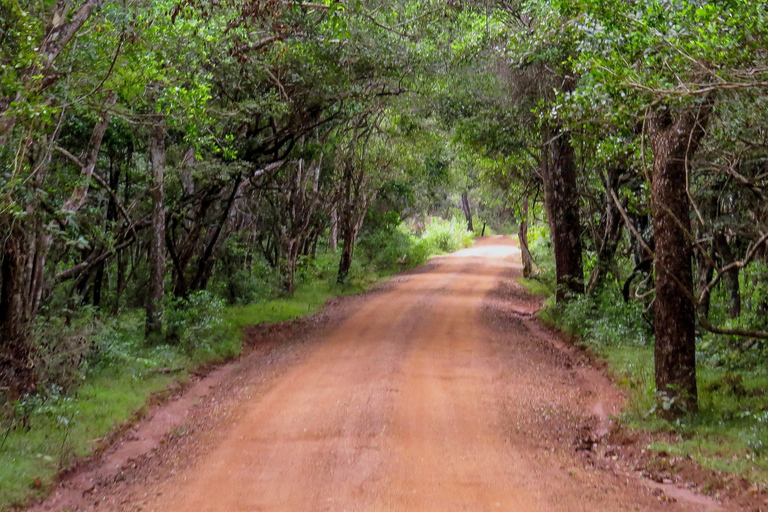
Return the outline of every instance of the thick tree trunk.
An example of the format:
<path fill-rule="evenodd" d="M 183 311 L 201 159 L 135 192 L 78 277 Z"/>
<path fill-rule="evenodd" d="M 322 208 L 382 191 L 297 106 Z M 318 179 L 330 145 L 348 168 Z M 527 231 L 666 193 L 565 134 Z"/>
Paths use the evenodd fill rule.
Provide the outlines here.
<path fill-rule="evenodd" d="M 532 275 L 533 263 L 533 259 L 529 249 L 527 234 L 528 230 L 528 219 L 529 201 L 527 197 L 523 197 L 521 211 L 521 221 L 519 227 L 518 235 L 522 256 L 523 272 L 523 276 L 527 278 Z"/>
<path fill-rule="evenodd" d="M 464 213 L 467 223 L 467 227 L 468 231 L 472 232 L 474 231 L 473 227 L 473 223 L 471 207 L 469 201 L 467 192 L 463 192 L 461 196 L 461 201 L 462 209 Z"/>
<path fill-rule="evenodd" d="M 574 155 L 569 135 L 559 129 L 557 135 L 553 136 L 545 131 L 545 140 L 549 145 L 542 152 L 542 168 L 545 186 L 545 200 L 555 257 L 557 287 L 556 296 L 557 303 L 566 300 L 571 294 L 584 294 L 584 281 L 582 257 L 581 231 Z"/>
<path fill-rule="evenodd" d="M 723 283 L 728 295 L 729 301 L 728 313 L 731 319 L 738 318 L 741 314 L 741 300 L 739 278 L 739 268 L 734 268 L 725 272 L 722 279 Z M 714 242 L 715 248 L 719 256 L 723 267 L 735 262 L 735 258 L 728 243 L 725 235 L 722 231 L 718 231 L 714 237 Z"/>
<path fill-rule="evenodd" d="M 14 228 L 3 244 L 2 261 L 0 265 L 0 342 L 0 387 L 6 388 L 7 398 L 15 399 L 34 391 L 36 382 L 32 355 L 35 349 L 29 336 L 29 319 L 25 317 L 24 296 L 25 292 L 23 279 L 25 256 L 23 248 L 25 234 Z"/>
<path fill-rule="evenodd" d="M 149 257 L 150 274 L 149 279 L 149 288 L 146 301 L 146 317 L 145 332 L 148 341 L 157 341 L 162 337 L 163 322 L 164 279 L 166 270 L 165 259 L 165 217 L 164 192 L 165 144 L 166 127 L 164 119 L 159 118 L 155 120 L 150 141 L 149 156 L 152 176 L 150 193 L 152 200 L 152 212 Z"/>
<path fill-rule="evenodd" d="M 695 348 L 695 316 L 693 294 L 692 255 L 690 209 L 687 186 L 687 165 L 703 137 L 710 106 L 706 105 L 696 112 L 686 112 L 673 119 L 668 109 L 657 111 L 650 114 L 649 133 L 654 158 L 651 190 L 655 245 L 655 335 L 655 366 L 656 388 L 663 407 L 659 410 L 662 416 L 672 419 L 698 411 Z"/>

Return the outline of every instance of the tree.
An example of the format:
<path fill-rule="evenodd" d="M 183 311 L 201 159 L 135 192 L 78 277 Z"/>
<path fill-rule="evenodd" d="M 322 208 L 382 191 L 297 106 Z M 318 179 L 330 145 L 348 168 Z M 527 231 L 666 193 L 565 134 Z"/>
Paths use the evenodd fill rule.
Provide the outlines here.
<path fill-rule="evenodd" d="M 149 289 L 146 301 L 146 338 L 157 340 L 162 336 L 163 314 L 163 303 L 165 296 L 165 289 L 164 285 L 166 264 L 165 227 L 166 212 L 164 203 L 165 195 L 164 173 L 165 169 L 165 150 L 166 128 L 164 116 L 161 114 L 154 117 L 150 138 L 149 149 L 149 160 L 151 171 L 151 191 L 152 205 L 149 260 L 150 266 Z"/>
<path fill-rule="evenodd" d="M 542 133 L 545 139 L 542 146 L 541 171 L 545 188 L 545 200 L 555 256 L 557 292 L 556 296 L 559 303 L 567 299 L 569 294 L 584 294 L 584 284 L 582 258 L 581 227 L 576 180 L 576 170 L 570 136 L 561 129 L 556 133 L 545 129 Z"/>
<path fill-rule="evenodd" d="M 706 125 L 712 106 L 706 100 L 700 107 L 675 114 L 666 109 L 649 114 L 649 136 L 654 157 L 651 181 L 654 230 L 656 244 L 655 257 L 656 290 L 655 309 L 655 374 L 657 391 L 674 404 L 670 411 L 670 418 L 684 413 L 696 413 L 697 407 L 695 325 L 695 300 L 693 296 L 693 246 L 691 240 L 690 208 L 687 185 L 687 164 L 692 158 L 705 134 Z"/>

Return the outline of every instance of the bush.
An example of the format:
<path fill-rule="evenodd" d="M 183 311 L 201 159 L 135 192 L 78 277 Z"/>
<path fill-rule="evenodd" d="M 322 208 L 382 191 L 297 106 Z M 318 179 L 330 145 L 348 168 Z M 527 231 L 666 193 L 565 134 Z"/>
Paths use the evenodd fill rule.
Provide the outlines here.
<path fill-rule="evenodd" d="M 728 312 L 730 300 L 724 286 L 717 286 L 713 289 L 711 298 L 710 321 L 715 325 L 731 329 L 741 329 L 755 331 L 768 331 L 768 263 L 756 262 L 743 269 L 739 274 L 741 298 L 741 315 L 734 319 L 729 318 Z M 765 370 L 765 363 L 768 352 L 768 344 L 763 340 L 732 336 L 716 335 L 705 331 L 698 347 L 698 359 L 707 364 L 732 370 Z"/>
<path fill-rule="evenodd" d="M 316 258 L 309 258 L 301 257 L 297 263 L 296 276 L 296 285 L 310 285 L 316 281 L 324 281 L 335 282 L 337 276 L 339 264 L 339 256 L 335 253 L 324 253 L 318 254 Z M 350 273 L 354 273 L 353 268 Z"/>
<path fill-rule="evenodd" d="M 216 273 L 217 278 L 212 285 L 211 288 L 215 295 L 223 298 L 228 305 L 242 305 L 254 303 L 277 294 L 282 290 L 283 283 L 278 269 L 270 266 L 264 259 L 258 259 L 245 267 L 233 267 L 225 272 Z"/>
<path fill-rule="evenodd" d="M 91 315 L 90 311 L 73 322 L 63 317 L 52 317 L 36 322 L 32 335 L 37 347 L 35 354 L 38 382 L 38 388 L 44 392 L 49 388 L 59 390 L 65 393 L 81 384 L 85 378 L 89 360 L 94 349 L 91 337 L 102 327 L 95 316 Z"/>
<path fill-rule="evenodd" d="M 652 346 L 653 334 L 649 324 L 643 316 L 642 306 L 633 302 L 625 303 L 618 290 L 606 288 L 595 296 L 580 295 L 561 305 L 555 306 L 552 313 L 554 318 L 567 332 L 581 336 L 589 344 L 595 344 L 603 347 L 612 345 L 617 346 Z"/>
<path fill-rule="evenodd" d="M 452 252 L 472 245 L 473 233 L 468 231 L 463 220 L 456 218 L 445 220 L 438 218 L 432 218 L 425 225 L 422 232 L 418 234 L 418 225 L 414 224 L 407 225 L 403 224 L 396 225 L 388 224 L 370 233 L 360 241 L 360 248 L 366 258 L 377 268 L 383 270 L 394 270 L 413 267 L 425 263 L 432 255 Z"/>
<path fill-rule="evenodd" d="M 224 320 L 225 302 L 205 291 L 199 291 L 191 294 L 188 298 L 170 298 L 166 307 L 166 320 L 169 339 L 175 342 L 182 348 L 188 351 L 202 350 L 216 352 L 229 350 L 233 336 L 232 327 Z"/>
<path fill-rule="evenodd" d="M 371 251 L 373 263 L 377 268 L 386 269 L 409 268 L 425 263 L 430 255 L 426 245 L 403 225 L 401 225 L 394 229 L 386 232 L 381 231 L 376 233 L 377 237 L 374 242 L 375 251 Z"/>
<path fill-rule="evenodd" d="M 448 220 L 433 218 L 428 222 L 421 237 L 422 241 L 427 247 L 432 254 L 447 253 L 455 251 L 472 245 L 474 234 L 467 230 L 465 222 L 457 217 L 454 217 Z"/>

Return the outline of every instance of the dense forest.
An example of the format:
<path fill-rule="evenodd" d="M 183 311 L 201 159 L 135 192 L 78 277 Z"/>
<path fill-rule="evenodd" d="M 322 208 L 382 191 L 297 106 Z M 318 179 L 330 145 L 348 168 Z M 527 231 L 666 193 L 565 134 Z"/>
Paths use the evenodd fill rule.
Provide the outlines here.
<path fill-rule="evenodd" d="M 766 404 L 759 400 L 765 382 L 768 319 L 768 12 L 763 1 L 532 0 L 488 2 L 384 0 L 296 2 L 279 0 L 45 1 L 0 0 L 0 401 L 0 451 L 11 449 L 37 422 L 51 424 L 69 436 L 79 399 L 95 381 L 154 378 L 179 366 L 231 357 L 239 352 L 236 310 L 259 318 L 272 299 L 291 299 L 321 282 L 326 294 L 342 293 L 470 243 L 473 234 L 509 233 L 519 237 L 527 283 L 550 294 L 550 318 L 598 345 L 653 351 L 652 376 L 644 378 L 646 411 L 677 426 L 704 421 L 718 407 L 700 399 L 703 371 L 719 382 L 717 390 L 749 398 L 728 410 L 751 454 L 764 455 Z M 80 446 L 56 454 L 54 466 L 87 449 Z"/>

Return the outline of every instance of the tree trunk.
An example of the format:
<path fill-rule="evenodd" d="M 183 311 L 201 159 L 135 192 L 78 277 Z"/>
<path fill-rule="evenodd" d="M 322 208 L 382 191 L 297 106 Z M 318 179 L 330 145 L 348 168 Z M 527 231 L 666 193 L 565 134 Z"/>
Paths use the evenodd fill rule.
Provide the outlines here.
<path fill-rule="evenodd" d="M 295 290 L 295 278 L 299 249 L 299 245 L 295 240 L 290 243 L 288 243 L 285 249 L 285 267 L 282 271 L 284 280 L 284 288 L 286 295 L 292 296 Z"/>
<path fill-rule="evenodd" d="M 695 153 L 703 136 L 710 106 L 707 104 L 696 112 L 686 112 L 673 119 L 668 109 L 660 110 L 650 114 L 649 133 L 654 158 L 651 191 L 655 244 L 655 335 L 655 367 L 656 389 L 662 404 L 659 414 L 669 419 L 678 418 L 687 413 L 694 413 L 698 411 L 697 394 L 695 348 L 695 315 L 693 297 L 692 255 L 690 209 L 687 186 L 687 163 Z"/>
<path fill-rule="evenodd" d="M 164 119 L 157 118 L 153 127 L 150 143 L 149 154 L 152 176 L 150 193 L 152 200 L 152 222 L 150 239 L 149 256 L 150 273 L 149 278 L 149 288 L 146 301 L 146 317 L 145 332 L 148 341 L 157 341 L 162 337 L 163 319 L 164 280 L 166 270 L 165 259 L 165 230 L 164 183 L 165 151 L 165 142 L 166 128 Z"/>
<path fill-rule="evenodd" d="M 342 251 L 337 278 L 337 283 L 342 284 L 347 282 L 353 259 L 356 244 L 356 240 L 363 223 L 369 202 L 373 198 L 366 198 L 365 195 L 358 192 L 353 199 L 351 196 L 340 219 L 340 223 L 342 240 Z"/>
<path fill-rule="evenodd" d="M 729 303 L 728 312 L 731 319 L 738 318 L 741 314 L 741 302 L 739 278 L 739 268 L 734 268 L 725 272 L 722 279 L 729 298 Z M 715 248 L 720 258 L 723 267 L 735 262 L 735 258 L 731 250 L 724 233 L 718 230 L 714 237 L 714 242 Z"/>
<path fill-rule="evenodd" d="M 528 228 L 528 218 L 529 202 L 527 197 L 523 197 L 521 211 L 521 221 L 519 227 L 518 236 L 522 255 L 523 273 L 524 277 L 528 278 L 532 275 L 533 263 L 533 259 L 529 249 L 527 236 Z"/>
<path fill-rule="evenodd" d="M 335 253 L 337 249 L 338 241 L 338 208 L 334 205 L 331 211 L 330 227 L 329 240 L 329 247 L 331 251 Z"/>
<path fill-rule="evenodd" d="M 103 261 L 97 265 L 93 286 L 93 298 L 92 302 L 93 306 L 97 309 L 101 307 L 102 294 L 104 282 L 105 270 L 105 262 Z"/>
<path fill-rule="evenodd" d="M 117 254 L 116 282 L 115 287 L 115 299 L 113 304 L 111 314 L 114 316 L 118 316 L 120 309 L 120 301 L 125 288 L 126 259 L 123 254 L 123 251 L 119 251 Z"/>
<path fill-rule="evenodd" d="M 342 250 L 338 272 L 337 281 L 339 284 L 343 284 L 347 281 L 353 258 L 357 233 L 352 229 L 342 229 L 342 235 L 343 241 L 342 246 Z"/>
<path fill-rule="evenodd" d="M 219 245 L 224 228 L 232 221 L 232 210 L 237 198 L 241 194 L 248 182 L 242 180 L 242 175 L 238 174 L 232 186 L 232 191 L 223 209 L 212 235 L 210 237 L 203 253 L 198 259 L 197 264 L 197 270 L 192 285 L 192 289 L 198 291 L 205 290 L 214 268 L 216 250 Z"/>
<path fill-rule="evenodd" d="M 584 280 L 582 258 L 581 229 L 574 157 L 569 134 L 559 129 L 557 136 L 552 137 L 545 131 L 545 140 L 549 142 L 547 158 L 545 145 L 542 152 L 542 168 L 545 186 L 545 200 L 555 257 L 556 277 L 557 282 L 556 301 L 561 302 L 567 300 L 571 294 L 584 294 Z"/>
<path fill-rule="evenodd" d="M 473 226 L 472 214 L 471 207 L 469 201 L 467 192 L 462 192 L 461 199 L 462 209 L 464 213 L 467 223 L 467 227 L 468 231 L 472 232 L 474 231 Z"/>
<path fill-rule="evenodd" d="M 714 267 L 709 263 L 710 259 L 699 251 L 696 251 L 695 255 L 696 269 L 696 297 L 701 297 L 703 291 L 711 280 L 714 272 Z M 697 314 L 705 319 L 709 317 L 711 298 L 711 294 L 708 293 L 703 299 L 699 301 Z"/>
<path fill-rule="evenodd" d="M 610 192 L 616 191 L 621 168 L 613 167 L 607 173 L 605 204 L 605 214 L 600 223 L 602 238 L 599 242 L 596 261 L 587 286 L 587 294 L 591 295 L 601 288 L 610 269 L 616 252 L 622 231 L 623 224 L 621 216 Z"/>
<path fill-rule="evenodd" d="M 3 245 L 2 263 L 0 269 L 0 326 L 0 386 L 8 388 L 6 392 L 9 398 L 16 399 L 32 392 L 35 388 L 36 381 L 32 356 L 35 347 L 29 337 L 28 320 L 24 314 L 24 284 L 23 280 L 25 256 L 23 252 L 24 233 L 14 227 Z"/>
<path fill-rule="evenodd" d="M 314 235 L 312 242 L 310 251 L 310 255 L 309 255 L 312 260 L 316 260 L 317 248 L 320 235 L 320 229 L 317 229 Z"/>

